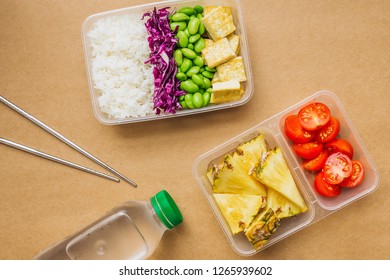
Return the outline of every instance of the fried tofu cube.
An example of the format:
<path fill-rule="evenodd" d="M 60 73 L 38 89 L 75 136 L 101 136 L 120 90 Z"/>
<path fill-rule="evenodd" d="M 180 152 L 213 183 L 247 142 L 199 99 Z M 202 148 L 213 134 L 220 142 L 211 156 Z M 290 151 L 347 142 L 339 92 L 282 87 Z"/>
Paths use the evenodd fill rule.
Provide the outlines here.
<path fill-rule="evenodd" d="M 224 38 L 220 40 L 215 42 L 206 48 L 202 49 L 202 53 L 206 61 L 206 64 L 211 68 L 213 68 L 221 64 L 226 62 L 235 57 L 236 57 L 236 55 L 232 50 L 228 41 L 227 38 Z"/>
<path fill-rule="evenodd" d="M 210 100 L 210 103 L 215 104 L 225 103 L 227 102 L 239 100 L 242 96 L 243 92 L 240 82 L 236 80 L 229 80 L 231 81 L 213 83 L 212 88 L 212 92 Z"/>
<path fill-rule="evenodd" d="M 218 7 L 219 6 L 214 5 L 212 6 L 204 6 L 203 16 L 205 16 L 209 13 L 214 9 Z"/>
<path fill-rule="evenodd" d="M 233 18 L 232 12 L 230 7 L 223 6 L 219 6 L 206 13 L 205 16 L 201 19 L 208 33 L 212 40 L 217 41 L 221 39 L 234 32 L 236 29 Z"/>
<path fill-rule="evenodd" d="M 240 36 L 237 35 L 233 33 L 232 33 L 228 35 L 227 38 L 232 49 L 238 56 L 240 49 Z"/>
<path fill-rule="evenodd" d="M 221 82 L 232 80 L 238 80 L 239 82 L 243 82 L 247 80 L 247 79 L 243 62 L 243 58 L 240 56 L 238 56 L 216 67 L 217 69 L 218 77 Z"/>

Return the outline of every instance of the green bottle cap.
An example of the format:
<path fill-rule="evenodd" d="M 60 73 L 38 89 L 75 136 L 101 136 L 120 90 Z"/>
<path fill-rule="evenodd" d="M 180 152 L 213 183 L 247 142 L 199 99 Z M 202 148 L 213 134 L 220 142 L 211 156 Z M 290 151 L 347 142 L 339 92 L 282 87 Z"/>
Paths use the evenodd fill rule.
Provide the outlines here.
<path fill-rule="evenodd" d="M 169 230 L 176 226 L 180 224 L 183 220 L 182 215 L 178 207 L 173 199 L 166 190 L 162 190 L 150 199 L 152 205 L 157 215 L 163 223 Z"/>

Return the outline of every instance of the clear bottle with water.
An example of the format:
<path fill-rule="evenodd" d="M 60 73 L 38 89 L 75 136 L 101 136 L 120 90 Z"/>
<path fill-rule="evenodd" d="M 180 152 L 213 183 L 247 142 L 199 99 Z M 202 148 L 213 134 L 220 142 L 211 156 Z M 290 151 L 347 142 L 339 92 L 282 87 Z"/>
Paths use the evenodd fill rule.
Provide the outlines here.
<path fill-rule="evenodd" d="M 176 203 L 167 191 L 163 190 L 159 192 L 148 201 L 128 201 L 110 211 L 95 222 L 78 232 L 57 243 L 38 254 L 34 259 L 55 259 L 94 260 L 145 259 L 151 256 L 151 255 L 157 247 L 165 231 L 169 230 L 180 224 L 184 220 Z"/>

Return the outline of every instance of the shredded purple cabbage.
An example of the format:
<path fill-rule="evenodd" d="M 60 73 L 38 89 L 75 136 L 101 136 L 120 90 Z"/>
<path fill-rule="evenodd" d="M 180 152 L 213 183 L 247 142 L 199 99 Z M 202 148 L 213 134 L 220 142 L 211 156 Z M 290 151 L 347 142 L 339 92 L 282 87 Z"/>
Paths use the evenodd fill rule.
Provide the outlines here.
<path fill-rule="evenodd" d="M 148 34 L 148 41 L 151 52 L 150 59 L 145 62 L 153 64 L 154 83 L 155 87 L 153 100 L 155 113 L 159 115 L 161 111 L 167 113 L 175 113 L 177 109 L 181 108 L 179 101 L 179 96 L 183 95 L 185 92 L 179 89 L 180 83 L 176 78 L 177 71 L 177 67 L 173 58 L 173 53 L 175 49 L 178 39 L 174 37 L 175 33 L 170 29 L 169 20 L 169 7 L 158 9 L 154 8 L 153 12 L 146 12 L 142 18 L 149 17 L 145 24 Z"/>

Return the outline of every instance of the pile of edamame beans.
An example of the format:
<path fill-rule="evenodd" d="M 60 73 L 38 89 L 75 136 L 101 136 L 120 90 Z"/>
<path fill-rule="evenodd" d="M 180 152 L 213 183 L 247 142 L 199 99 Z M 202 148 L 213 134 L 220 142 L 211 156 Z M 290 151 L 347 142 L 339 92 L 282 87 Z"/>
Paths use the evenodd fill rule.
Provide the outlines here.
<path fill-rule="evenodd" d="M 201 20 L 203 16 L 203 7 L 198 5 L 192 7 L 183 7 L 170 16 L 170 29 L 177 32 L 177 40 L 178 38 L 177 48 L 174 52 L 174 59 L 178 69 L 176 77 L 180 81 L 180 89 L 187 93 L 180 97 L 179 101 L 183 109 L 190 108 L 200 108 L 209 105 L 212 90 L 211 85 L 211 80 L 216 72 L 216 68 L 209 68 L 200 53 L 206 46 L 204 38 L 202 36 L 205 32 L 205 28 Z"/>

